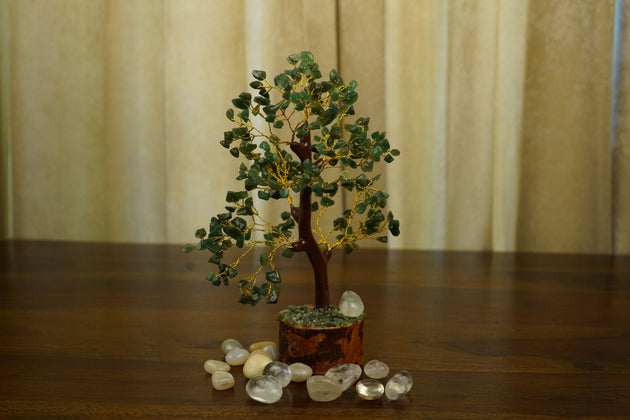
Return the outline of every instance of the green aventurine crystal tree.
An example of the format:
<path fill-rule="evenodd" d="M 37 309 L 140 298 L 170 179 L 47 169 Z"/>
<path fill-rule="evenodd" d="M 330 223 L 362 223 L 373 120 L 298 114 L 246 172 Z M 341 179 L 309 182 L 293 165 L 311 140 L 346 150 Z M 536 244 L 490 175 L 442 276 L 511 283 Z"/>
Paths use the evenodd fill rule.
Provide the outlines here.
<path fill-rule="evenodd" d="M 384 132 L 368 133 L 369 118 L 358 118 L 348 123 L 349 116 L 354 115 L 353 105 L 358 99 L 356 80 L 346 84 L 335 70 L 330 71 L 328 80 L 323 80 L 318 65 L 309 51 L 288 56 L 291 67 L 268 81 L 266 71 L 254 70 L 250 87 L 259 93 L 244 92 L 232 100 L 233 107 L 227 110 L 226 117 L 235 124 L 220 143 L 234 158 L 243 158 L 237 179 L 244 181 L 244 191 L 227 191 L 225 211 L 211 218 L 208 232 L 205 228 L 198 229 L 195 235 L 199 240 L 197 245 L 187 244 L 183 251 L 208 250 L 212 254 L 209 260 L 219 268 L 205 277 L 214 285 L 226 285 L 237 276 L 240 262 L 259 245 L 266 246 L 257 270 L 244 276 L 238 283 L 241 294 L 239 302 L 254 305 L 264 298 L 269 303 L 277 303 L 281 278 L 274 262 L 278 255 L 289 258 L 296 252 L 305 252 L 313 268 L 315 285 L 315 307 L 322 308 L 330 306 L 327 265 L 334 249 L 343 248 L 347 253 L 357 248 L 356 241 L 367 238 L 387 242 L 387 229 L 396 237 L 399 233 L 399 223 L 390 212 L 385 213 L 388 195 L 374 186 L 380 175 L 368 176 L 377 161 L 391 163 L 400 152 L 391 148 Z M 261 200 L 286 200 L 287 206 L 277 221 L 271 221 L 257 210 L 254 204 L 253 193 Z M 334 205 L 341 188 L 352 194 L 352 205 L 341 212 L 328 228 L 323 228 L 323 215 Z M 243 249 L 242 255 L 230 264 L 223 263 L 224 251 L 234 246 Z M 265 281 L 260 285 L 256 282 L 263 271 Z"/>

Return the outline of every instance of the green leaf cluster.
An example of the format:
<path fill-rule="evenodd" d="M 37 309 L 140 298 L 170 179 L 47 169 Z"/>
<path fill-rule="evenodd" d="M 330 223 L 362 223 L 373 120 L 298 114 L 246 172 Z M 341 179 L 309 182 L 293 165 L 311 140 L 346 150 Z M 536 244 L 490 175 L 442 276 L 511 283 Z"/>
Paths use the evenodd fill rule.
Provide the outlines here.
<path fill-rule="evenodd" d="M 241 302 L 254 305 L 265 297 L 269 303 L 276 303 L 279 293 L 280 276 L 273 263 L 277 254 L 290 259 L 294 251 L 292 245 L 297 230 L 296 209 L 299 194 L 307 189 L 313 196 L 311 207 L 312 212 L 324 212 L 336 205 L 341 191 L 353 197 L 353 204 L 336 218 L 330 230 L 320 229 L 320 242 L 330 250 L 339 247 L 349 252 L 357 248 L 357 241 L 367 238 L 387 242 L 387 231 L 395 236 L 400 233 L 398 221 L 386 210 L 388 195 L 374 186 L 381 175 L 370 176 L 376 162 L 392 163 L 400 151 L 391 147 L 385 132 L 371 132 L 369 128 L 370 118 L 355 116 L 354 105 L 359 98 L 357 81 L 345 82 L 336 70 L 332 70 L 324 77 L 310 52 L 304 51 L 287 57 L 290 68 L 270 78 L 264 70 L 254 70 L 248 90 L 232 99 L 225 116 L 234 124 L 219 143 L 241 162 L 236 180 L 244 182 L 242 191 L 229 191 L 226 196 L 226 211 L 212 218 L 208 230 L 199 229 L 195 234 L 199 241 L 197 246 L 187 245 L 183 251 L 207 250 L 211 253 L 210 262 L 217 264 L 217 270 L 206 277 L 215 285 L 225 284 L 238 275 L 237 266 L 240 259 L 231 264 L 223 264 L 223 252 L 230 247 L 245 248 L 244 253 L 249 252 L 249 244 L 267 245 L 272 251 L 261 255 L 259 270 L 240 280 Z M 254 204 L 254 197 L 264 201 L 285 199 L 289 203 L 279 222 L 270 223 L 260 218 Z M 261 231 L 263 240 L 252 240 L 253 230 Z M 256 285 L 256 277 L 264 272 L 265 283 Z M 335 241 L 327 240 L 331 234 Z"/>

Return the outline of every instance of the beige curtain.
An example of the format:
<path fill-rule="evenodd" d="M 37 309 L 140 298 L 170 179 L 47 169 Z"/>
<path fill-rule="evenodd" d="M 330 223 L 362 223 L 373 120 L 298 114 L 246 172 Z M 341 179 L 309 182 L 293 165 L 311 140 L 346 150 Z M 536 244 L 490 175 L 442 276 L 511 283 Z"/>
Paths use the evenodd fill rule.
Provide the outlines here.
<path fill-rule="evenodd" d="M 290 53 L 311 49 L 323 69 L 338 68 L 345 78 L 359 80 L 358 114 L 371 116 L 371 129 L 383 129 L 402 154 L 387 170 L 383 186 L 389 191 L 391 208 L 401 220 L 402 235 L 389 242 L 394 248 L 561 252 L 630 253 L 630 180 L 628 110 L 628 31 L 622 30 L 615 55 L 614 34 L 630 7 L 615 11 L 616 0 L 183 0 L 0 0 L 1 152 L 1 191 L 2 237 L 11 238 L 182 243 L 191 240 L 194 230 L 223 208 L 226 188 L 236 188 L 237 163 L 218 143 L 228 125 L 224 113 L 232 98 L 247 87 L 250 70 L 261 67 L 273 74 L 282 70 Z M 613 69 L 619 69 L 618 83 L 613 83 Z"/>

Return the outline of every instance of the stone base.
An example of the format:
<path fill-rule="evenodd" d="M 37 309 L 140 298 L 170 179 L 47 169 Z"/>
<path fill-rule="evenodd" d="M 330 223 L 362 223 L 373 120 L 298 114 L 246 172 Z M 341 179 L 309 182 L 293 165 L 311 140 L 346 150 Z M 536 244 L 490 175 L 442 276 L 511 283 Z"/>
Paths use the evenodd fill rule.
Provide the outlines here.
<path fill-rule="evenodd" d="M 290 364 L 297 362 L 304 363 L 312 368 L 314 374 L 323 374 L 332 366 L 342 363 L 351 363 L 362 365 L 363 361 L 363 318 L 350 325 L 339 327 L 296 327 L 279 320 L 279 346 L 280 360 L 285 363 Z"/>

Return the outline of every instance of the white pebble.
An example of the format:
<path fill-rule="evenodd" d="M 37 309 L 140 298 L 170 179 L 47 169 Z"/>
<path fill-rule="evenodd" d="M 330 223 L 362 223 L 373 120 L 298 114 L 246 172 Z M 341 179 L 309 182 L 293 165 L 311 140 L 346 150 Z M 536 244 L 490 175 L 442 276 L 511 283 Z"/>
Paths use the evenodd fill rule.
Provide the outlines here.
<path fill-rule="evenodd" d="M 233 387 L 235 382 L 233 376 L 229 372 L 221 371 L 216 371 L 212 376 L 211 380 L 213 387 L 217 390 L 225 390 Z"/>
<path fill-rule="evenodd" d="M 345 291 L 342 295 L 340 300 L 339 307 L 343 315 L 350 317 L 357 317 L 361 315 L 364 311 L 364 305 L 359 295 L 352 291 Z"/>
<path fill-rule="evenodd" d="M 218 371 L 226 371 L 226 372 L 230 370 L 230 365 L 227 363 L 222 361 L 216 360 L 214 360 L 210 359 L 212 360 L 207 360 L 204 364 L 204 370 L 209 373 L 212 374 Z"/>
<path fill-rule="evenodd" d="M 272 376 L 279 380 L 280 383 L 283 388 L 287 386 L 291 381 L 292 376 L 290 367 L 286 364 L 282 362 L 277 361 L 273 361 L 267 364 L 264 368 L 262 374 Z"/>
<path fill-rule="evenodd" d="M 263 348 L 267 346 L 271 346 L 274 347 L 277 351 L 277 345 L 275 342 L 271 341 L 259 341 L 261 342 L 256 342 L 251 344 L 249 347 L 249 351 L 252 352 L 255 350 L 260 349 L 265 349 Z"/>
<path fill-rule="evenodd" d="M 362 399 L 369 400 L 374 400 L 378 399 L 383 395 L 384 391 L 384 387 L 382 383 L 375 379 L 366 378 L 358 382 L 355 388 L 357 393 Z"/>
<path fill-rule="evenodd" d="M 386 377 L 389 373 L 389 366 L 385 363 L 381 361 L 377 360 L 372 360 L 365 364 L 363 369 L 366 375 L 367 376 L 374 379 L 380 379 Z"/>
<path fill-rule="evenodd" d="M 413 385 L 413 381 L 411 375 L 408 371 L 404 370 L 397 373 L 389 379 L 385 387 L 385 393 L 388 399 L 394 401 L 398 400 L 405 396 L 409 391 Z"/>
<path fill-rule="evenodd" d="M 262 350 L 265 351 L 270 354 L 273 360 L 278 360 L 279 358 L 279 353 L 277 348 L 274 343 L 274 345 L 268 345 L 263 347 Z"/>
<path fill-rule="evenodd" d="M 303 363 L 297 362 L 290 365 L 291 375 L 291 380 L 298 383 L 306 381 L 313 373 L 312 368 Z"/>
<path fill-rule="evenodd" d="M 262 403 L 271 404 L 277 402 L 282 397 L 283 389 L 279 381 L 275 377 L 264 375 L 258 376 L 251 379 L 247 382 L 246 389 L 247 394 L 253 399 Z"/>
<path fill-rule="evenodd" d="M 225 361 L 232 366 L 236 366 L 244 364 L 250 355 L 249 351 L 243 348 L 235 348 L 226 354 Z"/>
<path fill-rule="evenodd" d="M 257 353 L 250 356 L 244 364 L 243 369 L 243 373 L 246 378 L 252 378 L 261 375 L 265 366 L 272 362 L 272 358 L 264 354 Z"/>
<path fill-rule="evenodd" d="M 307 391 L 310 398 L 315 401 L 322 402 L 327 402 L 335 400 L 341 395 L 344 390 L 338 382 L 325 376 L 319 375 L 313 375 L 307 379 Z"/>
<path fill-rule="evenodd" d="M 342 387 L 343 391 L 347 390 L 350 386 L 354 384 L 361 376 L 362 371 L 360 366 L 356 364 L 344 363 L 346 364 L 338 364 L 330 368 L 325 374 L 325 376 L 335 381 Z"/>
<path fill-rule="evenodd" d="M 221 344 L 221 349 L 224 355 L 226 355 L 232 350 L 243 347 L 240 342 L 236 341 L 238 340 L 233 339 L 229 338 L 231 339 L 227 339 Z"/>

